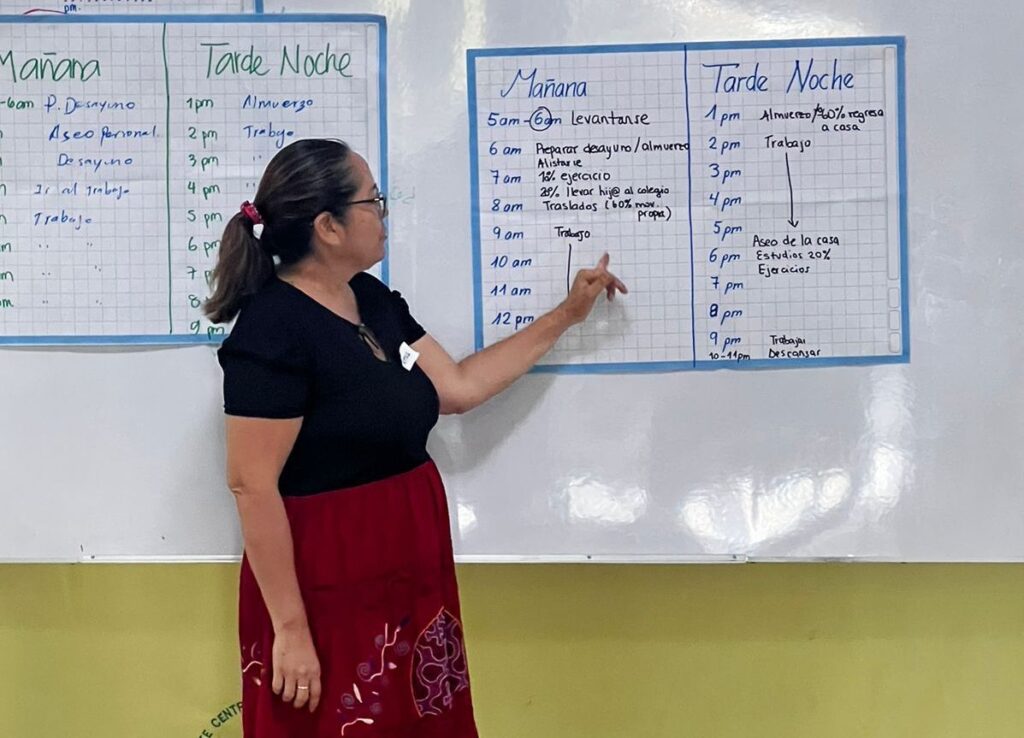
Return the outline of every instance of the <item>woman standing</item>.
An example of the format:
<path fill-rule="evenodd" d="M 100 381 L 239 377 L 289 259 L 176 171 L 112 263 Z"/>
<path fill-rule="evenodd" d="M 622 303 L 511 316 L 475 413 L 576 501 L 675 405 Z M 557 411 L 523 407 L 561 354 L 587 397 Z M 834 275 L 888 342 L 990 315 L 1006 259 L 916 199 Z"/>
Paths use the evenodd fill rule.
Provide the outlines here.
<path fill-rule="evenodd" d="M 224 372 L 228 481 L 237 503 L 245 547 L 240 584 L 239 623 L 243 680 L 243 731 L 246 738 L 365 736 L 369 738 L 465 738 L 476 737 L 444 487 L 425 446 L 439 413 L 462 413 L 498 394 L 533 366 L 568 327 L 585 319 L 599 294 L 627 290 L 607 269 L 607 254 L 594 269 L 581 270 L 562 305 L 507 339 L 456 363 L 416 321 L 402 297 L 365 272 L 384 257 L 386 204 L 365 161 L 341 141 L 301 140 L 281 150 L 267 166 L 253 203 L 245 203 L 224 229 L 207 315 L 218 324 L 239 318 L 218 354 Z"/>

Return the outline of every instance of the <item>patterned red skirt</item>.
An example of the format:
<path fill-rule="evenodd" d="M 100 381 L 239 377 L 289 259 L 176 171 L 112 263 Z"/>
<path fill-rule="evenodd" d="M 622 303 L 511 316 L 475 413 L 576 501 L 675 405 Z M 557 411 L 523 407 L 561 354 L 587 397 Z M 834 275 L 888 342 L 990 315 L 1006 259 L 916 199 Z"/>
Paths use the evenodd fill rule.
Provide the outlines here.
<path fill-rule="evenodd" d="M 240 582 L 239 627 L 242 662 L 243 735 L 253 738 L 476 738 L 445 491 L 436 467 L 431 461 L 406 473 L 374 483 L 303 497 L 284 498 L 294 540 L 297 575 L 321 668 L 322 700 L 314 714 L 285 703 L 271 691 L 273 627 L 248 561 L 243 557 Z"/>

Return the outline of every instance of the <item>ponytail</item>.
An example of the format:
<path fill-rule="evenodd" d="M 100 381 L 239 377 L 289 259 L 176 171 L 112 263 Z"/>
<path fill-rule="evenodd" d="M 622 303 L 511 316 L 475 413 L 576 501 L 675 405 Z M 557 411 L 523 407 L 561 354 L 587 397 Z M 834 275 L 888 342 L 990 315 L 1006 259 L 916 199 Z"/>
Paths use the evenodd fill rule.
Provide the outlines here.
<path fill-rule="evenodd" d="M 243 213 L 238 212 L 229 220 L 222 235 L 217 263 L 213 272 L 214 291 L 204 306 L 204 312 L 213 323 L 225 323 L 231 321 L 239 312 L 243 299 L 263 287 L 275 272 L 274 261 L 252 232 L 252 223 Z"/>

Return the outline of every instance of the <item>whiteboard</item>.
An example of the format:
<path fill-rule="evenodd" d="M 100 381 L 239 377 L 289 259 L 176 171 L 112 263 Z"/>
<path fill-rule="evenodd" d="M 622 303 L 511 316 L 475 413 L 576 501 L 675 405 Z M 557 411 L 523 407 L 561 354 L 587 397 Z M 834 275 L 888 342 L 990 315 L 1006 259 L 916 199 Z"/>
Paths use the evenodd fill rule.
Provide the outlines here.
<path fill-rule="evenodd" d="M 442 419 L 429 445 L 449 488 L 458 557 L 465 561 L 646 561 L 818 559 L 937 561 L 1024 560 L 1024 462 L 1015 451 L 1024 439 L 1024 394 L 1015 370 L 1024 354 L 1014 317 L 1024 297 L 1024 263 L 1014 238 L 1024 225 L 1016 183 L 1024 166 L 1020 148 L 996 145 L 1024 111 L 1018 83 L 1003 75 L 1015 66 L 1021 7 L 1008 2 L 962 6 L 954 18 L 940 8 L 868 0 L 855 6 L 836 0 L 785 0 L 751 8 L 728 0 L 673 7 L 653 2 L 385 3 L 284 3 L 289 11 L 373 11 L 389 14 L 390 281 L 408 297 L 417 316 L 454 355 L 474 349 L 472 240 L 466 49 L 477 48 L 902 35 L 906 36 L 908 276 L 911 363 L 775 370 L 600 375 L 531 374 L 494 402 L 463 417 Z M 219 374 L 211 347 L 168 349 L 4 349 L 0 445 L 6 508 L 17 512 L 0 519 L 0 555 L 12 560 L 188 559 L 231 558 L 240 548 L 232 501 L 224 489 Z"/>

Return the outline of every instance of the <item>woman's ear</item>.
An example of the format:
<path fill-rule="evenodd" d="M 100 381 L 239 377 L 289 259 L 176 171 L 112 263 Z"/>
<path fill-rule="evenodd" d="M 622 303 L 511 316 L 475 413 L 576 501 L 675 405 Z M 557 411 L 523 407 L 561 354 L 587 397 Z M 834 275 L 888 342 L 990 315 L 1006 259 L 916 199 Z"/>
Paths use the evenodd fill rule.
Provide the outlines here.
<path fill-rule="evenodd" d="M 331 213 L 324 211 L 317 215 L 313 221 L 313 237 L 322 244 L 339 245 L 344 239 L 344 227 L 342 223 L 335 218 Z"/>

